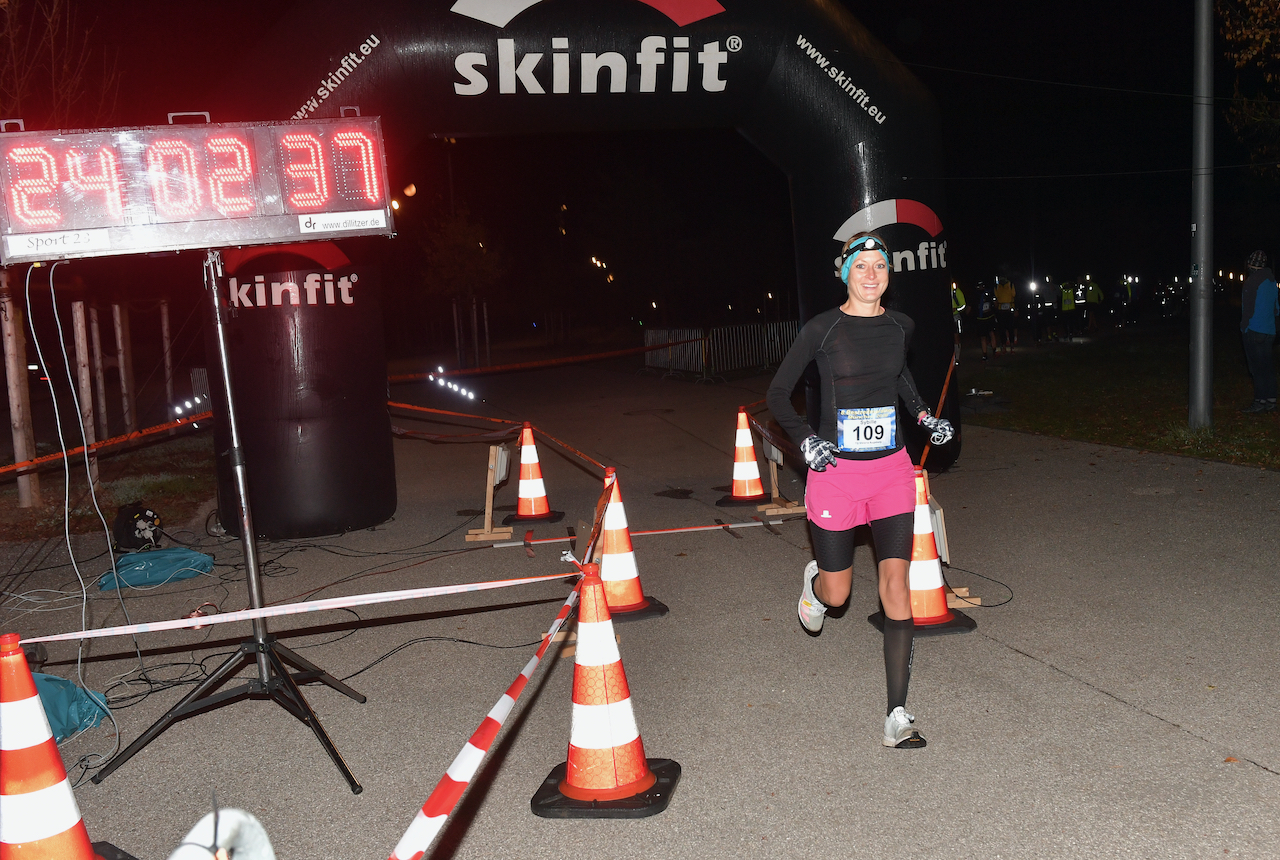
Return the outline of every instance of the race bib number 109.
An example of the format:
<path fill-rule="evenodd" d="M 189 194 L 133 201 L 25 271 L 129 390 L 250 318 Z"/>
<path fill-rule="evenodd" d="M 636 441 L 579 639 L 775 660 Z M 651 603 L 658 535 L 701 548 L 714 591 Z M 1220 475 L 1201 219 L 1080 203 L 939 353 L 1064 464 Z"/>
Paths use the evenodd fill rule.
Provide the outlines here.
<path fill-rule="evenodd" d="M 892 449 L 896 447 L 896 407 L 892 406 L 837 410 L 838 430 L 838 443 L 840 451 L 865 453 Z"/>

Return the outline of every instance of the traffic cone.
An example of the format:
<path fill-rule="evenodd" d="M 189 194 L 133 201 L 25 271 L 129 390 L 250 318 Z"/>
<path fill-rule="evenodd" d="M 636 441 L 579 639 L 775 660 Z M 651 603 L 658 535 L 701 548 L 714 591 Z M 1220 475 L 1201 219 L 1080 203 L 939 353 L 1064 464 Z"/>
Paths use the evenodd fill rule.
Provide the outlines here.
<path fill-rule="evenodd" d="M 763 487 L 745 407 L 740 407 L 737 420 L 733 477 L 730 495 L 723 497 L 717 502 L 717 506 L 730 506 L 740 504 L 753 504 L 767 497 Z"/>
<path fill-rule="evenodd" d="M 933 635 L 968 632 L 976 628 L 976 622 L 961 611 L 948 608 L 945 587 L 930 514 L 926 474 L 922 467 L 915 469 L 916 500 L 914 519 L 912 555 L 909 565 L 910 600 L 916 635 Z M 879 628 L 883 629 L 883 613 L 879 612 L 868 619 Z"/>
<path fill-rule="evenodd" d="M 611 495 L 604 512 L 601 535 L 600 577 L 603 583 L 605 597 L 611 614 L 619 620 L 632 620 L 663 615 L 669 611 L 665 605 L 653 598 L 644 595 L 638 574 L 638 570 L 616 472 L 613 467 L 606 467 L 605 489 L 612 487 Z"/>
<path fill-rule="evenodd" d="M 563 517 L 563 513 L 551 511 L 546 493 L 531 424 L 526 421 L 522 427 L 520 438 L 520 464 L 517 512 L 503 520 L 507 524 L 519 520 L 546 520 L 554 522 Z"/>
<path fill-rule="evenodd" d="M 647 759 L 632 708 L 629 687 L 620 657 L 598 564 L 583 565 L 572 699 L 572 723 L 567 760 L 553 769 L 531 801 L 532 812 L 544 818 L 638 818 L 657 814 L 666 808 L 682 771 L 678 763 L 667 759 Z"/>
<path fill-rule="evenodd" d="M 17 634 L 2 634 L 0 638 L 0 858 L 7 860 L 101 860 L 89 839 L 49 723 Z"/>

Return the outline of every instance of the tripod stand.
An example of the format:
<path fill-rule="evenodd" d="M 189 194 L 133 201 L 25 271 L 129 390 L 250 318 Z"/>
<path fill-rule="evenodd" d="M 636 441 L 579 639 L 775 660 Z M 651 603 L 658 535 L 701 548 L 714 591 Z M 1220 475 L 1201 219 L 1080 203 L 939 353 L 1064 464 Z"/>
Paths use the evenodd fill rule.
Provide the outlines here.
<path fill-rule="evenodd" d="M 362 704 L 366 698 L 328 673 L 278 643 L 268 632 L 265 618 L 252 620 L 253 636 L 241 642 L 237 651 L 155 723 L 91 778 L 97 785 L 175 722 L 193 714 L 214 709 L 246 697 L 271 699 L 310 728 L 355 794 L 362 793 L 362 789 L 303 696 L 298 685 L 318 681 Z M 263 607 L 261 582 L 247 487 L 247 470 L 240 438 L 231 386 L 228 349 L 218 281 L 222 274 L 222 259 L 219 251 L 211 250 L 206 253 L 204 268 L 204 284 L 211 302 L 231 443 L 230 453 L 240 519 L 240 535 L 245 562 L 250 607 L 256 609 Z M 244 667 L 256 663 L 258 676 L 225 691 L 215 692 L 222 683 Z"/>

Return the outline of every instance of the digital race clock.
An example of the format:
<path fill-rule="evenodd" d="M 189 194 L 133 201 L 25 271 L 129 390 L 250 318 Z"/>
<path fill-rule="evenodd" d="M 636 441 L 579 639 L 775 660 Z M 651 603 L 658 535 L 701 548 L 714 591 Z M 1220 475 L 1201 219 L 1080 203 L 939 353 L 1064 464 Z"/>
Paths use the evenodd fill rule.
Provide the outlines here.
<path fill-rule="evenodd" d="M 186 249 L 220 248 L 366 235 L 390 235 L 393 231 L 380 124 L 377 118 L 349 118 L 295 122 L 162 126 L 69 132 L 23 132 L 0 134 L 0 260 L 2 264 Z"/>

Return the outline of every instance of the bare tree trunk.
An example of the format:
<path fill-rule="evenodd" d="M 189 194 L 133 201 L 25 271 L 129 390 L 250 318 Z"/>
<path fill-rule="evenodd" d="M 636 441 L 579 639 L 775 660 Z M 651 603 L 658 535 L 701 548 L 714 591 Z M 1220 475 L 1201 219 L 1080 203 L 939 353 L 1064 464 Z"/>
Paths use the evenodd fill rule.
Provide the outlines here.
<path fill-rule="evenodd" d="M 105 369 L 101 342 L 100 327 L 97 308 L 91 306 L 89 310 L 90 330 L 91 338 L 93 371 L 98 401 L 98 425 L 101 438 L 105 439 L 110 438 L 105 385 Z"/>
<path fill-rule="evenodd" d="M 461 322 L 460 322 L 457 299 L 453 299 L 453 315 L 455 339 L 455 345 L 457 356 L 457 365 L 459 369 L 464 367 Z"/>
<path fill-rule="evenodd" d="M 477 300 L 472 296 L 471 309 L 471 322 L 473 349 L 476 367 L 481 366 L 480 357 L 480 345 L 478 331 Z"/>
<path fill-rule="evenodd" d="M 0 269 L 0 315 L 2 319 L 6 371 L 15 462 L 23 462 L 35 458 L 35 444 L 31 417 L 30 398 L 27 380 L 25 326 L 22 310 L 14 300 L 9 287 L 9 271 Z M 33 470 L 18 477 L 19 508 L 37 507 L 41 505 L 41 497 L 38 471 Z"/>
<path fill-rule="evenodd" d="M 120 381 L 124 419 L 127 433 L 135 432 L 138 428 L 136 410 L 137 398 L 134 386 L 128 306 L 113 302 L 112 307 L 117 349 L 118 372 Z"/>
<path fill-rule="evenodd" d="M 174 399 L 173 363 L 168 300 L 160 299 L 161 330 L 166 394 L 166 402 L 171 409 Z M 166 413 L 166 421 L 173 418 L 172 413 Z M 176 434 L 176 429 L 170 429 L 170 435 Z"/>
<path fill-rule="evenodd" d="M 89 346 L 87 333 L 85 304 L 83 300 L 72 302 L 73 330 L 81 424 L 86 448 L 95 443 L 93 393 L 91 380 Z M 100 483 L 96 453 L 89 451 L 86 455 L 89 466 L 89 474 L 95 490 L 101 487 Z"/>

